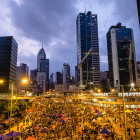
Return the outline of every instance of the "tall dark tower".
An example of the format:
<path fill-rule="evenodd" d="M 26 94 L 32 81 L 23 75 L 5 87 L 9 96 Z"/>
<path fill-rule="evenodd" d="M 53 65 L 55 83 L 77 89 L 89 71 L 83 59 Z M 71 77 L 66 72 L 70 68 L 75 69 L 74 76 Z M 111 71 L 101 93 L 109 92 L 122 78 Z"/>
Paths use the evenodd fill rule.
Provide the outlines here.
<path fill-rule="evenodd" d="M 4 37 L 0 37 L 0 79 L 4 80 L 4 83 L 0 85 L 0 93 L 9 93 L 11 89 L 12 83 L 16 81 L 16 71 L 17 59 L 17 55 L 18 45 L 14 38 L 12 37 L 14 36 L 8 36 Z"/>
<path fill-rule="evenodd" d="M 137 6 L 138 10 L 139 22 L 139 27 L 140 25 L 140 0 L 137 0 Z"/>
<path fill-rule="evenodd" d="M 119 23 L 115 26 L 111 26 L 107 34 L 107 39 L 108 57 L 109 73 L 110 85 L 114 88 L 116 88 L 119 92 L 120 90 L 120 85 L 129 85 L 133 82 L 134 82 L 136 86 L 138 81 L 137 78 L 137 74 L 136 59 L 135 52 L 134 39 L 133 30 L 130 28 L 126 28 L 126 27 L 121 25 L 121 23 Z"/>
<path fill-rule="evenodd" d="M 92 14 L 89 10 L 89 12 L 81 13 L 77 16 L 77 20 L 76 24 L 77 30 L 77 65 L 78 67 L 77 72 L 81 74 L 76 74 L 81 76 L 80 77 L 76 79 L 80 79 L 79 84 L 81 86 L 87 87 L 88 88 L 91 83 L 91 81 L 94 86 L 95 87 L 100 85 L 100 71 L 99 52 L 99 47 L 98 34 L 98 30 L 97 15 L 96 14 Z"/>

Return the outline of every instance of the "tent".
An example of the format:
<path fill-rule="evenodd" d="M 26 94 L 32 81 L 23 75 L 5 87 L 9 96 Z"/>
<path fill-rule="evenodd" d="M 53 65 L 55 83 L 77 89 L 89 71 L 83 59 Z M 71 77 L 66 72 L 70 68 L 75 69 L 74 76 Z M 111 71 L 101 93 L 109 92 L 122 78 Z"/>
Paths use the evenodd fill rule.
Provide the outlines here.
<path fill-rule="evenodd" d="M 100 134 L 110 134 L 110 132 L 105 128 L 103 128 L 100 132 Z"/>
<path fill-rule="evenodd" d="M 25 140 L 36 140 L 38 139 L 31 137 L 29 137 Z"/>
<path fill-rule="evenodd" d="M 4 134 L 0 135 L 0 140 L 7 140 L 9 137 L 10 136 L 2 135 Z"/>
<path fill-rule="evenodd" d="M 19 135 L 21 135 L 21 133 L 20 132 L 16 132 L 12 130 L 10 133 L 11 138 L 12 137 L 15 137 Z M 8 133 L 5 135 L 9 137 L 9 133 Z"/>

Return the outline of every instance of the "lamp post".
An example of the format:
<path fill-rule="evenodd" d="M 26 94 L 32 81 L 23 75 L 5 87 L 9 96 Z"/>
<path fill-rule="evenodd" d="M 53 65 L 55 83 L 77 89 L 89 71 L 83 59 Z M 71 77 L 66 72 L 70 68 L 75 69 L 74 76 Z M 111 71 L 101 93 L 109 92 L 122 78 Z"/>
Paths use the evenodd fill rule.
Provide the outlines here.
<path fill-rule="evenodd" d="M 12 109 L 12 105 L 13 93 L 14 82 L 12 80 L 12 84 L 11 95 L 11 102 L 10 113 L 10 117 L 9 130 L 9 140 L 10 140 L 10 136 L 11 128 L 11 121 Z"/>
<path fill-rule="evenodd" d="M 123 101 L 123 107 L 124 119 L 125 132 L 125 140 L 126 140 L 127 135 L 126 132 L 126 118 L 125 105 L 124 92 L 124 87 L 125 86 L 121 85 L 122 89 L 122 93 Z"/>
<path fill-rule="evenodd" d="M 23 78 L 21 82 L 23 83 L 21 84 L 27 85 L 28 83 L 28 78 Z M 26 117 L 27 119 L 27 115 L 25 118 L 25 128 L 27 123 L 26 121 L 27 121 Z M 27 103 L 26 105 L 26 112 L 27 110 Z M 25 92 L 26 94 L 27 97 L 27 92 Z"/>
<path fill-rule="evenodd" d="M 29 82 L 28 78 L 23 78 L 21 82 L 22 82 L 23 85 L 27 85 Z M 25 92 L 27 97 L 27 94 L 28 90 L 26 93 L 26 89 Z"/>

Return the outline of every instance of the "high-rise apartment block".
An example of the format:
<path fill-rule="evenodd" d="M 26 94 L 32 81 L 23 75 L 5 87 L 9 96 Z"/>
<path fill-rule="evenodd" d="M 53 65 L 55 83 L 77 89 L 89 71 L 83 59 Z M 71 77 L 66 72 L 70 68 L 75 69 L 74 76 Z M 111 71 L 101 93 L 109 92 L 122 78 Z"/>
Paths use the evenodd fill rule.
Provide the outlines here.
<path fill-rule="evenodd" d="M 7 36 L 3 37 L 0 37 L 0 79 L 4 81 L 4 83 L 0 85 L 0 93 L 6 93 L 10 92 L 11 88 L 12 82 L 15 82 L 16 80 L 16 71 L 17 59 L 17 55 L 18 45 L 13 36 Z"/>
<path fill-rule="evenodd" d="M 100 69 L 99 54 L 99 50 L 98 31 L 98 27 L 97 16 L 96 14 L 92 14 L 89 10 L 89 12 L 81 13 L 77 16 L 77 20 L 76 24 L 77 30 L 77 65 L 79 70 L 76 71 L 79 72 L 80 72 L 80 77 L 76 79 L 80 79 L 79 84 L 80 85 L 82 86 L 83 85 L 87 88 L 90 84 L 92 82 L 94 86 L 99 86 L 100 84 Z M 78 73 L 77 75 L 79 75 Z"/>
<path fill-rule="evenodd" d="M 63 79 L 63 84 L 67 84 L 70 83 L 70 65 L 66 63 L 65 64 L 64 62 L 62 71 Z"/>
<path fill-rule="evenodd" d="M 133 81 L 137 86 L 137 76 L 136 59 L 135 52 L 134 39 L 133 30 L 130 28 L 126 28 L 126 27 L 121 25 L 121 23 L 119 23 L 115 26 L 111 26 L 107 34 L 107 42 L 108 56 L 109 74 L 110 85 L 114 88 L 116 88 L 119 92 L 120 90 L 120 85 L 127 85 L 129 86 Z"/>

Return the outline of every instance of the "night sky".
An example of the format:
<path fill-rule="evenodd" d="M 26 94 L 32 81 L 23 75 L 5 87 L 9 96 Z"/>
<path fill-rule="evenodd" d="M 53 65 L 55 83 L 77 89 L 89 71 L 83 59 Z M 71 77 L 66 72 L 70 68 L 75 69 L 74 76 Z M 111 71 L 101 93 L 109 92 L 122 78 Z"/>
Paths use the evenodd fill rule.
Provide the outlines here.
<path fill-rule="evenodd" d="M 136 0 L 1 0 L 0 5 L 0 36 L 14 36 L 18 44 L 18 65 L 21 63 L 27 63 L 30 69 L 35 69 L 37 66 L 37 54 L 42 45 L 43 40 L 43 45 L 46 52 L 46 56 L 50 59 L 50 73 L 58 71 L 62 72 L 63 63 L 69 63 L 71 67 L 71 75 L 74 76 L 74 72 L 75 66 L 77 62 L 76 41 L 76 18 L 79 12 L 91 11 L 93 14 L 97 14 L 98 18 L 99 45 L 100 51 L 100 59 L 101 71 L 108 70 L 106 34 L 111 25 L 116 25 L 119 21 L 125 26 L 134 29 L 134 37 L 137 61 L 140 61 L 140 54 L 139 56 L 140 48 L 140 31 L 139 27 L 137 9 Z"/>

